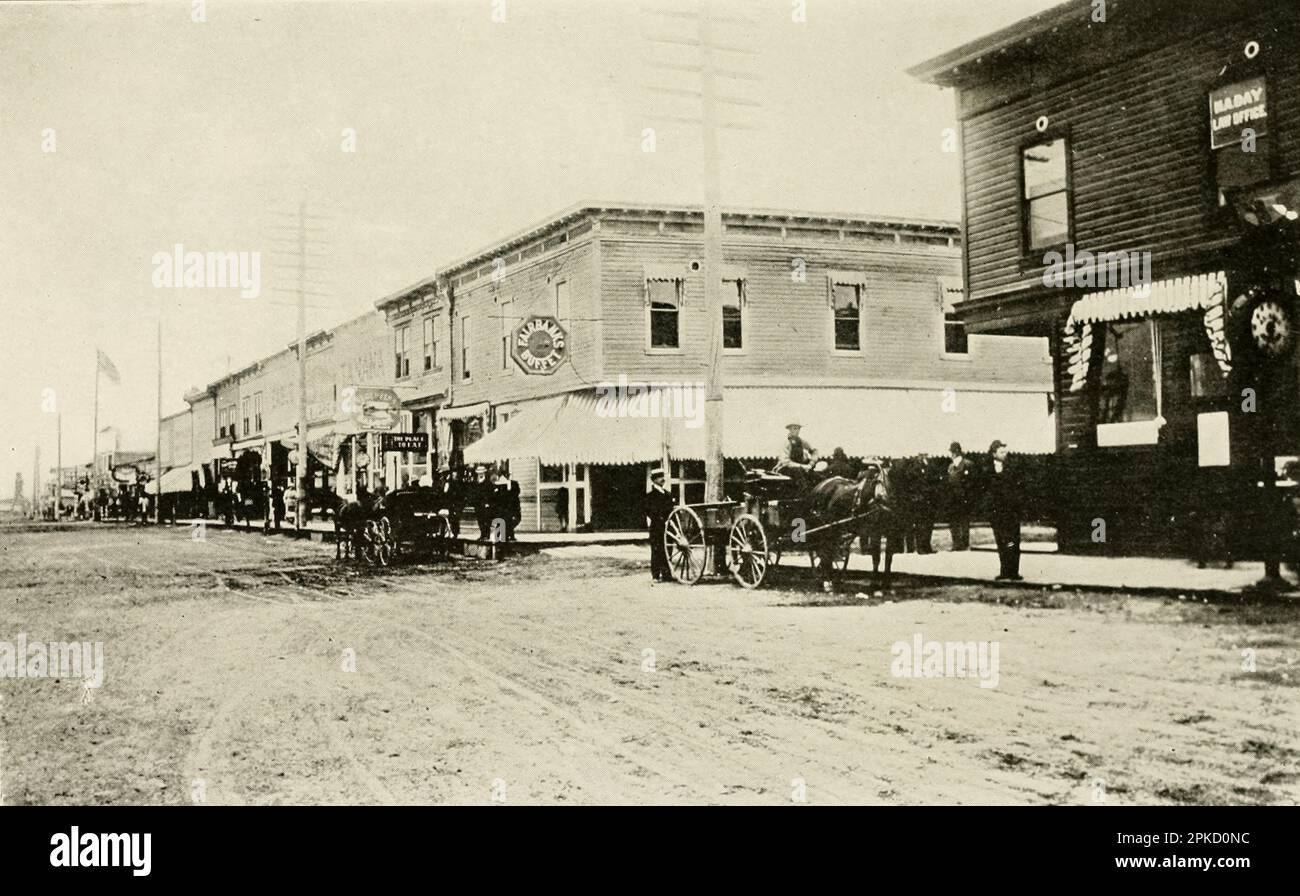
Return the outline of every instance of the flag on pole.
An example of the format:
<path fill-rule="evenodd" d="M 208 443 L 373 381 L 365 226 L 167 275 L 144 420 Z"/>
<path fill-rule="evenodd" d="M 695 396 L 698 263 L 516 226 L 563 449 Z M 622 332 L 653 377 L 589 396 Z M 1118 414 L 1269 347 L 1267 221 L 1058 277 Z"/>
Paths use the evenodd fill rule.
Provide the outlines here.
<path fill-rule="evenodd" d="M 120 375 L 117 369 L 109 357 L 101 351 L 96 348 L 98 368 L 102 373 L 115 383 L 120 383 Z"/>

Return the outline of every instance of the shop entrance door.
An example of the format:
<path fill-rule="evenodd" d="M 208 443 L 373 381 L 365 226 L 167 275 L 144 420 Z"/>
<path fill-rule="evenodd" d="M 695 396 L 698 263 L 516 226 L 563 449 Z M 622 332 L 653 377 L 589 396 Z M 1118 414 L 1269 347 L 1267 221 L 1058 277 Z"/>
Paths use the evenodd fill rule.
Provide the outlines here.
<path fill-rule="evenodd" d="M 643 464 L 610 466 L 602 465 L 591 467 L 591 475 L 593 528 L 600 531 L 625 530 L 640 530 L 645 528 L 644 503 L 646 474 Z"/>

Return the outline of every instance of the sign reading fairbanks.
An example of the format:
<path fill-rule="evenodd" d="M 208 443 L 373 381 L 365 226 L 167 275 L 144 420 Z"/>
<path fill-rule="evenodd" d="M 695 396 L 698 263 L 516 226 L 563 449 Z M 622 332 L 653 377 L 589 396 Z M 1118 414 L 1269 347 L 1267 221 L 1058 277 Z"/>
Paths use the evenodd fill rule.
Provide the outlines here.
<path fill-rule="evenodd" d="M 554 317 L 533 315 L 528 318 L 514 330 L 511 342 L 511 355 L 517 364 L 527 373 L 533 375 L 549 375 L 555 372 L 567 357 L 567 333 Z"/>

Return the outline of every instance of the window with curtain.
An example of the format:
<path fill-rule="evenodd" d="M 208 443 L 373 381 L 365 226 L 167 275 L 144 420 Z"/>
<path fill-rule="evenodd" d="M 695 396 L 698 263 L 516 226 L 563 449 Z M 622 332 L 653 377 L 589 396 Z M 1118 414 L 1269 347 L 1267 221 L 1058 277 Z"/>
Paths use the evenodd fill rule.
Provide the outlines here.
<path fill-rule="evenodd" d="M 834 321 L 834 350 L 857 351 L 861 349 L 861 296 L 862 286 L 858 284 L 834 283 L 832 290 Z"/>
<path fill-rule="evenodd" d="M 660 349 L 676 349 L 680 347 L 679 323 L 680 307 L 681 280 L 650 280 L 646 282 L 649 302 L 649 325 L 650 347 Z"/>
<path fill-rule="evenodd" d="M 422 323 L 423 349 L 423 371 L 429 371 L 436 365 L 436 354 L 434 350 L 434 317 L 425 317 Z"/>
<path fill-rule="evenodd" d="M 744 280 L 723 280 L 723 305 L 722 309 L 723 329 L 723 349 L 743 350 L 743 336 L 745 289 Z"/>

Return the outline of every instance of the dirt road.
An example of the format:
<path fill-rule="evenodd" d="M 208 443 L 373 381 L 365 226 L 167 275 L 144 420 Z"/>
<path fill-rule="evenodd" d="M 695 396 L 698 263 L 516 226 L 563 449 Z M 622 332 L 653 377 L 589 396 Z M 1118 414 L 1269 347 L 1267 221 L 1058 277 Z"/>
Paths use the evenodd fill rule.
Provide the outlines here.
<path fill-rule="evenodd" d="M 6 803 L 851 803 L 1300 803 L 1300 614 L 1295 607 L 1216 605 L 1143 597 L 967 587 L 899 587 L 879 600 L 859 601 L 857 584 L 823 596 L 803 568 L 782 571 L 775 588 L 750 593 L 728 585 L 651 585 L 639 550 L 617 548 L 564 549 L 493 566 L 460 560 L 444 567 L 406 568 L 378 576 L 334 566 L 331 546 L 217 531 L 196 542 L 186 532 L 87 527 L 83 531 L 0 535 L 0 640 L 103 641 L 106 679 L 100 689 L 48 678 L 0 679 L 0 794 Z M 923 642 L 997 642 L 999 663 L 996 688 L 971 677 L 898 677 L 897 641 L 910 646 L 919 633 Z"/>

